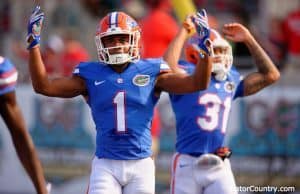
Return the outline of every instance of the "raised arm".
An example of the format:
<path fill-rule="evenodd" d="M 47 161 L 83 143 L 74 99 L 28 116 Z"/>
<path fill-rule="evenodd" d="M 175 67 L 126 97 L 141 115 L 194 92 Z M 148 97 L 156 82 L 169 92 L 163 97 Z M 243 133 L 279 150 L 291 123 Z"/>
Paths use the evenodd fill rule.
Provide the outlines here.
<path fill-rule="evenodd" d="M 210 48 L 209 41 L 210 32 L 210 28 L 208 22 L 208 18 L 205 10 L 203 8 L 202 10 L 198 12 L 195 14 L 188 15 L 184 21 L 177 35 L 170 44 L 167 49 L 163 57 L 165 61 L 166 61 L 173 72 L 177 73 L 181 73 L 183 72 L 178 66 L 178 62 L 180 58 L 182 50 L 183 47 L 187 39 L 191 37 L 196 32 L 197 36 L 199 36 L 199 40 L 201 40 L 198 45 L 203 51 L 208 53 Z"/>
<path fill-rule="evenodd" d="M 59 78 L 49 79 L 43 62 L 41 56 L 39 45 L 29 50 L 29 68 L 33 87 L 36 92 L 48 96 L 61 97 L 68 98 L 77 96 L 82 94 L 86 94 L 86 90 L 84 80 L 78 76 L 66 77 Z"/>
<path fill-rule="evenodd" d="M 28 33 L 27 38 L 29 54 L 29 68 L 31 76 L 33 87 L 36 92 L 47 96 L 64 97 L 73 97 L 81 94 L 85 94 L 86 90 L 84 81 L 80 77 L 76 76 L 62 78 L 50 79 L 48 78 L 46 70 L 44 64 L 42 60 L 41 53 L 39 45 L 40 39 L 40 34 L 44 17 L 43 11 L 41 13 L 40 7 L 36 7 L 33 12 L 28 23 Z"/>
<path fill-rule="evenodd" d="M 25 122 L 23 117 L 19 106 L 16 99 L 15 92 L 10 92 L 0 96 L 0 114 L 8 128 L 11 135 L 14 146 L 15 146 L 16 152 L 22 164 L 32 181 L 35 187 L 38 194 L 47 194 L 46 186 L 46 182 L 44 177 L 43 170 L 36 151 L 32 140 L 26 128 Z"/>
<path fill-rule="evenodd" d="M 173 73 L 169 73 L 163 74 L 158 77 L 157 84 L 156 86 L 162 90 L 173 93 L 188 93 L 197 91 L 207 89 L 210 81 L 212 64 L 211 51 L 209 42 L 210 29 L 208 23 L 207 15 L 205 10 L 202 10 L 195 15 L 191 15 L 186 18 L 179 32 L 169 46 L 164 56 L 164 60 L 167 62 Z M 195 56 L 197 62 L 195 70 L 193 75 L 188 75 L 183 72 L 178 66 L 177 67 L 181 52 L 185 42 L 193 32 L 197 32 L 200 40 L 198 46 L 202 49 Z"/>
<path fill-rule="evenodd" d="M 278 70 L 272 61 L 266 53 L 258 43 L 252 35 L 247 28 L 240 24 L 236 23 L 231 23 L 229 24 L 225 24 L 222 30 L 225 37 L 229 40 L 236 42 L 243 42 L 248 48 L 254 60 L 258 70 L 257 72 L 251 73 L 245 77 L 244 82 L 244 95 L 247 96 L 255 93 L 270 85 L 275 82 L 280 78 L 280 74 Z"/>
<path fill-rule="evenodd" d="M 166 73 L 159 75 L 156 83 L 156 87 L 167 92 L 179 94 L 181 94 L 193 92 L 200 90 L 204 90 L 208 87 L 211 77 L 212 59 L 211 55 L 210 57 L 207 53 L 202 53 L 198 55 L 197 55 L 199 63 L 196 66 L 194 73 L 190 75 L 183 73 L 176 73 L 172 72 Z"/>
<path fill-rule="evenodd" d="M 191 33 L 195 32 L 194 25 L 192 21 L 192 16 L 190 15 L 188 16 L 187 16 L 184 22 L 179 31 L 173 40 L 168 47 L 165 53 L 164 54 L 163 58 L 168 64 L 172 71 L 177 73 L 181 73 L 182 71 L 178 66 L 178 62 L 180 58 L 182 49 L 185 42 L 188 38 Z"/>

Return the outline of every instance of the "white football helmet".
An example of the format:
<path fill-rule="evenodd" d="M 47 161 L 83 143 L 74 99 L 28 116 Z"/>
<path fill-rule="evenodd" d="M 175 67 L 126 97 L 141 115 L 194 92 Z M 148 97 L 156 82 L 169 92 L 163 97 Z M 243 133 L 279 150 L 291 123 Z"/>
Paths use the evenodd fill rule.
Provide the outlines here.
<path fill-rule="evenodd" d="M 127 62 L 139 60 L 140 56 L 139 47 L 140 49 L 140 28 L 135 20 L 128 15 L 122 12 L 112 12 L 105 16 L 100 22 L 96 31 L 95 41 L 97 49 L 98 57 L 99 61 L 112 65 L 121 65 Z M 102 41 L 103 37 L 114 35 L 118 35 L 120 34 L 128 34 L 129 38 L 129 45 L 123 46 L 105 47 Z M 109 53 L 109 49 L 118 48 L 121 47 L 129 47 L 129 53 L 111 54 Z"/>
<path fill-rule="evenodd" d="M 232 52 L 232 48 L 230 44 L 215 30 L 211 29 L 210 33 L 210 37 L 212 49 L 213 64 L 212 67 L 212 73 L 214 73 L 217 80 L 222 81 L 226 80 L 228 74 L 232 66 L 233 60 Z M 186 60 L 194 64 L 198 64 L 197 63 L 195 55 L 198 55 L 200 51 L 200 47 L 198 45 L 200 41 L 198 35 L 193 35 L 189 40 L 185 48 L 185 54 Z"/>
<path fill-rule="evenodd" d="M 228 74 L 232 66 L 233 61 L 232 48 L 230 44 L 215 30 L 211 29 L 210 40 L 212 41 L 213 53 L 212 52 L 213 59 L 212 72 L 215 73 L 215 76 L 217 80 L 222 81 L 226 80 Z"/>

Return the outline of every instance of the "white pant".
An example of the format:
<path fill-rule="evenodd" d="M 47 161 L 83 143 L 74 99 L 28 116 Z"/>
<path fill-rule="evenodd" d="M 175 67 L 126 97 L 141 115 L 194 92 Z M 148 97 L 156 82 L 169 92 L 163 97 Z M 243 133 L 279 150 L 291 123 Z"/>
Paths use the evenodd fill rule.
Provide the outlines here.
<path fill-rule="evenodd" d="M 235 183 L 229 160 L 227 159 L 223 160 L 217 156 L 212 154 L 206 154 L 202 155 L 198 158 L 183 154 L 176 153 L 173 157 L 172 164 L 171 189 L 171 194 L 237 194 L 236 184 Z"/>
<path fill-rule="evenodd" d="M 92 164 L 88 194 L 154 194 L 155 182 L 155 177 L 154 173 L 155 171 L 154 166 L 154 162 L 152 158 L 148 158 L 137 160 L 114 160 L 94 157 Z"/>

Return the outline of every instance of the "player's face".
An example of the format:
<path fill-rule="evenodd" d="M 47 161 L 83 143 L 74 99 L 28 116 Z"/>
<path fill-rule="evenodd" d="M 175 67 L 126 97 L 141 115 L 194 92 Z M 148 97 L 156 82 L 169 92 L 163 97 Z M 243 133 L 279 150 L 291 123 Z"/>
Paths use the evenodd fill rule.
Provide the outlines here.
<path fill-rule="evenodd" d="M 222 60 L 222 56 L 226 55 L 228 51 L 226 47 L 214 47 L 213 50 L 215 56 L 213 58 L 213 63 L 220 63 L 224 62 Z M 225 63 L 224 65 L 226 65 Z"/>
<path fill-rule="evenodd" d="M 105 48 L 109 48 L 108 50 L 110 55 L 115 54 L 128 53 L 129 51 L 129 35 L 124 34 L 121 34 L 117 35 L 112 35 L 103 37 L 102 40 L 103 44 Z"/>

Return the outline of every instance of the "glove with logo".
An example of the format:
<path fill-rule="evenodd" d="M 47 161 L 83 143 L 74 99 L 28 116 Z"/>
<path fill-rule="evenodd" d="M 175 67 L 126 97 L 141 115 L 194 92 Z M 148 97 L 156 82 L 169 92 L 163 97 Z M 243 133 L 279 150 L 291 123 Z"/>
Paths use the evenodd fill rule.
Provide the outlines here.
<path fill-rule="evenodd" d="M 36 6 L 31 15 L 28 23 L 27 30 L 27 35 L 26 40 L 29 45 L 28 45 L 27 49 L 30 49 L 40 44 L 40 35 L 43 22 L 44 18 L 44 13 L 40 10 L 40 6 Z"/>
<path fill-rule="evenodd" d="M 201 11 L 196 14 L 193 18 L 193 21 L 196 27 L 197 34 L 199 35 L 199 41 L 198 45 L 203 51 L 209 55 L 211 55 L 212 54 L 211 41 L 209 38 L 210 36 L 210 27 L 209 27 L 207 14 L 204 8 Z"/>

